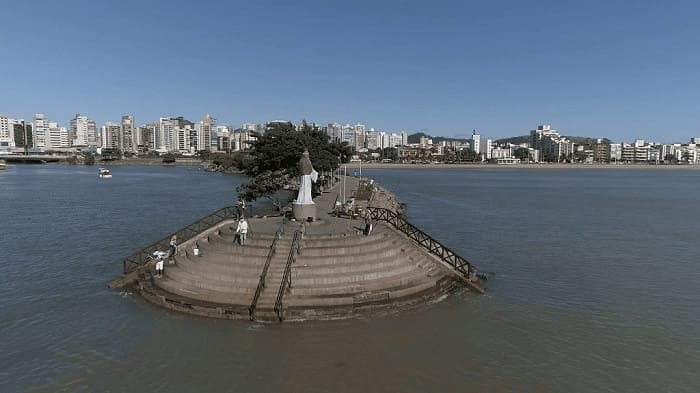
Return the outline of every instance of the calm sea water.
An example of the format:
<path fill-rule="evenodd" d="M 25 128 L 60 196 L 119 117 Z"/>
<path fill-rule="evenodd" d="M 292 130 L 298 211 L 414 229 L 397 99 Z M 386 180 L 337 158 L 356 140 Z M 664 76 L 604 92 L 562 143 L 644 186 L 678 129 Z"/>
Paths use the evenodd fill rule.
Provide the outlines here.
<path fill-rule="evenodd" d="M 107 290 L 106 283 L 120 274 L 122 257 L 219 207 L 231 204 L 240 177 L 208 173 L 192 168 L 116 167 L 113 180 L 99 180 L 93 167 L 40 166 L 13 166 L 0 173 L 0 392 L 193 392 L 198 391 L 367 392 L 700 392 L 700 269 L 698 262 L 700 171 L 483 169 L 477 170 L 365 170 L 363 174 L 374 178 L 408 204 L 408 219 L 485 270 L 495 273 L 485 297 L 459 292 L 439 303 L 367 319 L 262 325 L 244 322 L 211 320 L 173 313 L 149 305 L 136 296 Z"/>

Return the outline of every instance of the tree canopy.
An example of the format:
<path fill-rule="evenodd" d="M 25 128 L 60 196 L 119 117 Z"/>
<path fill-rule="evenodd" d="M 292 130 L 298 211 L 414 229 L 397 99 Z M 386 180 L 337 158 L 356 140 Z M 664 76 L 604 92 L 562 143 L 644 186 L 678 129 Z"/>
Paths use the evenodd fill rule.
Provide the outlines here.
<path fill-rule="evenodd" d="M 290 185 L 299 174 L 297 164 L 306 148 L 309 152 L 310 158 L 315 169 L 320 172 L 335 170 L 341 162 L 347 162 L 352 152 L 352 148 L 346 143 L 339 143 L 331 142 L 329 136 L 317 127 L 303 123 L 301 130 L 297 131 L 292 123 L 275 122 L 269 124 L 267 130 L 262 134 L 255 134 L 257 140 L 252 143 L 251 161 L 245 168 L 245 173 L 252 178 L 249 182 L 241 185 L 237 189 L 240 198 L 250 201 L 263 197 L 271 199 L 276 206 L 280 207 L 280 203 L 272 198 L 280 190 Z"/>

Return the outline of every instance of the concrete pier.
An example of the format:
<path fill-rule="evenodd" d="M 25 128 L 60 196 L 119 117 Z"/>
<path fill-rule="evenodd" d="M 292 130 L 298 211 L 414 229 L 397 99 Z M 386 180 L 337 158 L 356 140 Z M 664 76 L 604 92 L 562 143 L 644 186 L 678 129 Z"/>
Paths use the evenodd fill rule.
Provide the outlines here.
<path fill-rule="evenodd" d="M 236 241 L 236 220 L 225 220 L 179 245 L 174 264 L 166 264 L 164 277 L 156 278 L 151 275 L 149 266 L 144 267 L 135 286 L 144 297 L 155 304 L 178 311 L 217 318 L 268 320 L 318 319 L 350 316 L 399 305 L 426 301 L 462 284 L 465 278 L 430 252 L 387 223 L 374 221 L 371 233 L 367 234 L 362 212 L 370 205 L 399 210 L 401 206 L 391 193 L 376 188 L 370 200 L 355 200 L 353 209 L 337 215 L 336 202 L 343 202 L 340 185 L 314 198 L 317 216 L 314 222 L 291 220 L 280 217 L 250 218 L 247 243 L 244 247 Z M 345 195 L 358 195 L 358 179 L 349 177 L 345 181 Z M 280 285 L 292 252 L 296 260 L 290 266 L 289 285 Z M 294 234 L 298 229 L 302 235 L 297 249 L 290 250 Z M 281 296 L 282 312 L 275 313 L 275 304 Z M 269 266 L 263 276 L 265 264 Z"/>

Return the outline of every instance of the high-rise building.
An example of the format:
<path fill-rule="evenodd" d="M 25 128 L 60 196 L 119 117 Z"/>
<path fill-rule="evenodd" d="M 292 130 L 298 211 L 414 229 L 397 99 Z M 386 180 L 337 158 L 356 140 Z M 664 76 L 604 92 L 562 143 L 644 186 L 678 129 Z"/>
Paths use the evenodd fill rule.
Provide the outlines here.
<path fill-rule="evenodd" d="M 470 146 L 472 151 L 478 155 L 481 153 L 481 135 L 477 134 L 475 130 L 473 130 L 473 133 L 471 139 L 469 140 Z"/>
<path fill-rule="evenodd" d="M 560 161 L 563 157 L 567 157 L 573 153 L 573 143 L 563 137 L 555 130 L 551 129 L 550 125 L 539 125 L 536 130 L 531 130 L 531 146 L 540 151 L 542 161 Z"/>
<path fill-rule="evenodd" d="M 85 116 L 76 113 L 76 116 L 71 120 L 70 125 L 69 137 L 72 146 L 89 147 L 97 147 L 96 129 L 96 125 L 94 121 Z"/>
<path fill-rule="evenodd" d="M 45 149 L 61 149 L 70 147 L 70 142 L 68 129 L 64 127 L 59 126 L 56 122 L 49 122 L 48 127 L 46 131 L 45 144 Z"/>
<path fill-rule="evenodd" d="M 155 150 L 156 148 L 155 140 L 156 130 L 158 127 L 158 123 L 150 123 L 138 127 L 136 131 L 137 139 L 138 140 L 137 149 L 140 152 L 145 152 L 151 150 Z"/>
<path fill-rule="evenodd" d="M 9 119 L 9 124 L 12 129 L 13 136 L 12 137 L 15 148 L 20 148 L 25 151 L 33 146 L 32 143 L 32 125 L 25 123 L 24 119 Z"/>
<path fill-rule="evenodd" d="M 101 148 L 120 149 L 121 143 L 121 125 L 111 122 L 106 122 L 104 126 L 102 126 L 101 133 Z"/>
<path fill-rule="evenodd" d="M 136 134 L 135 129 L 134 117 L 130 115 L 126 115 L 121 117 L 120 134 L 120 144 L 119 148 L 124 152 L 135 153 L 137 152 Z"/>
<path fill-rule="evenodd" d="M 44 150 L 47 146 L 46 138 L 48 133 L 49 123 L 48 119 L 46 118 L 44 114 L 35 114 L 33 121 L 32 134 L 32 138 L 34 142 L 34 147 L 40 150 Z"/>
<path fill-rule="evenodd" d="M 0 114 L 0 152 L 10 152 L 14 145 L 14 129 L 13 122 L 6 116 Z"/>
<path fill-rule="evenodd" d="M 341 142 L 345 142 L 349 144 L 351 146 L 355 146 L 355 132 L 354 127 L 353 127 L 348 124 L 344 125 L 346 126 L 342 126 L 341 133 Z"/>
<path fill-rule="evenodd" d="M 11 119 L 4 115 L 0 115 L 0 152 L 5 153 L 9 153 L 15 146 L 15 135 L 14 120 Z"/>
<path fill-rule="evenodd" d="M 331 143 L 332 142 L 337 142 L 341 141 L 342 137 L 342 128 L 340 124 L 334 123 L 329 123 L 326 128 L 326 132 L 330 138 Z"/>
<path fill-rule="evenodd" d="M 592 144 L 593 158 L 594 162 L 602 163 L 606 163 L 610 162 L 611 157 L 610 150 L 610 144 L 605 142 L 601 139 L 597 139 L 596 143 Z"/>
<path fill-rule="evenodd" d="M 156 150 L 160 152 L 167 152 L 173 150 L 172 147 L 173 136 L 175 127 L 177 127 L 177 121 L 170 118 L 160 118 L 156 132 L 156 136 L 155 141 L 157 147 Z"/>
<path fill-rule="evenodd" d="M 381 148 L 381 142 L 377 132 L 372 129 L 370 131 L 366 133 L 366 146 L 368 149 L 375 150 L 379 148 Z"/>
<path fill-rule="evenodd" d="M 212 138 L 215 142 L 215 135 L 213 131 L 216 126 L 216 120 L 207 113 L 195 126 L 195 130 L 197 135 L 196 142 L 195 150 L 205 150 L 212 151 Z"/>

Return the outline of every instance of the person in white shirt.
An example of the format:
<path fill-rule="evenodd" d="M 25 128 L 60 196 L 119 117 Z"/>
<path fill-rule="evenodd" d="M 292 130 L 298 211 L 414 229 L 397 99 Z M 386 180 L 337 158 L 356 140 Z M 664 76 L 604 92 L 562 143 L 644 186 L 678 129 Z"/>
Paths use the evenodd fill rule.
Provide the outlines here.
<path fill-rule="evenodd" d="M 164 263 L 163 259 L 158 259 L 156 263 L 156 275 L 158 278 L 162 277 L 163 272 L 164 268 Z"/>
<path fill-rule="evenodd" d="M 246 242 L 247 233 L 248 229 L 248 224 L 244 217 L 239 220 L 239 222 L 236 231 L 239 237 L 240 245 L 244 246 Z"/>

